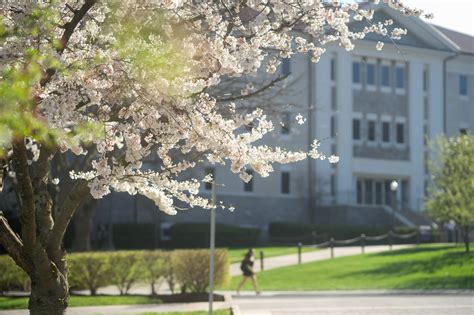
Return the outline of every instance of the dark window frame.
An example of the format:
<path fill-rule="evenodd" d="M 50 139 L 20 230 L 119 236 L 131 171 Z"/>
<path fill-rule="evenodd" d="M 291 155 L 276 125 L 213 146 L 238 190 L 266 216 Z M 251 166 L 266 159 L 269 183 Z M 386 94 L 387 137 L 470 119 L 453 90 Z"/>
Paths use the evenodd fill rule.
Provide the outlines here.
<path fill-rule="evenodd" d="M 282 171 L 281 174 L 281 193 L 284 194 L 290 194 L 291 190 L 291 175 L 289 171 Z"/>

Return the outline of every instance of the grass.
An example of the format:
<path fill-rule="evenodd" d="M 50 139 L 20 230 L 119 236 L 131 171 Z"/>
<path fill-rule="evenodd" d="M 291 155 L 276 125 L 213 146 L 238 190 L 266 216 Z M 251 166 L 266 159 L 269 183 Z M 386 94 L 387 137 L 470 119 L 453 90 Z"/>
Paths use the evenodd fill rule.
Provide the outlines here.
<path fill-rule="evenodd" d="M 86 306 L 94 306 L 117 305 L 125 305 L 148 304 L 159 304 L 162 302 L 158 298 L 149 296 L 71 296 L 70 303 L 69 307 Z M 24 309 L 28 308 L 28 297 L 0 297 L 0 310 L 15 309 Z"/>
<path fill-rule="evenodd" d="M 427 245 L 413 248 L 375 254 L 369 254 L 337 258 L 330 260 L 308 263 L 265 271 L 258 273 L 258 283 L 261 290 L 275 291 L 280 290 L 345 290 L 368 289 L 474 289 L 474 253 L 464 254 L 464 247 Z M 228 289 L 235 290 L 242 277 L 233 277 Z M 248 281 L 243 290 L 252 290 L 251 285 Z"/>
<path fill-rule="evenodd" d="M 264 251 L 264 258 L 293 254 L 297 254 L 298 250 L 296 245 L 291 247 L 269 247 L 255 248 L 256 252 L 256 259 L 260 259 L 260 251 Z M 248 248 L 243 248 L 241 249 L 228 249 L 228 252 L 230 263 L 236 263 L 241 262 L 248 250 Z M 307 248 L 302 248 L 302 252 L 308 252 L 318 250 L 315 248 L 311 248 L 305 247 Z"/>

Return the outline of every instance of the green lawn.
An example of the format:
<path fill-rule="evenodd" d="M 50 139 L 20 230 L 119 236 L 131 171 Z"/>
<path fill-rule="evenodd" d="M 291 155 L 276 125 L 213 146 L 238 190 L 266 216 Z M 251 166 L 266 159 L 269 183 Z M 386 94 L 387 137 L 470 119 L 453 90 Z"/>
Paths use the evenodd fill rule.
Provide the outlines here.
<path fill-rule="evenodd" d="M 382 253 L 361 255 L 345 257 L 270 270 L 258 273 L 258 283 L 261 290 L 343 290 L 366 289 L 474 289 L 474 253 L 464 254 L 464 247 L 427 245 L 414 248 Z M 242 277 L 233 277 L 228 289 L 234 291 Z M 243 290 L 252 290 L 249 281 Z"/>
<path fill-rule="evenodd" d="M 115 305 L 124 305 L 147 304 L 159 304 L 162 302 L 157 298 L 149 296 L 71 296 L 70 303 L 70 307 L 79 306 L 92 306 Z M 0 310 L 15 309 L 26 309 L 28 306 L 28 297 L 0 297 Z"/>
<path fill-rule="evenodd" d="M 298 250 L 297 246 L 292 246 L 290 247 L 269 247 L 255 248 L 256 252 L 256 260 L 260 259 L 260 251 L 264 251 L 264 257 L 266 258 L 285 255 L 293 254 L 297 254 Z M 242 249 L 228 249 L 229 259 L 231 263 L 236 263 L 241 261 L 244 257 L 248 250 L 248 248 L 244 248 Z M 317 250 L 317 248 L 312 248 L 304 247 L 302 249 L 303 253 Z"/>

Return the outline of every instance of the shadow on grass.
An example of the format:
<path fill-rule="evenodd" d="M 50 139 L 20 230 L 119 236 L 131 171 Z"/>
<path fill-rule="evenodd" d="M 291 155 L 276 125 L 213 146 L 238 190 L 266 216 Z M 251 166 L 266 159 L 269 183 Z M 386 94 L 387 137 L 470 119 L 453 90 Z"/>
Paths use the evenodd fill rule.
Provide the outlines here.
<path fill-rule="evenodd" d="M 409 255 L 420 253 L 444 251 L 455 248 L 457 247 L 448 245 L 446 246 L 440 246 L 434 245 L 432 246 L 428 246 L 409 248 L 402 249 L 391 251 L 383 251 L 385 252 L 371 254 L 371 255 L 376 256 L 384 257 L 387 256 L 397 256 L 410 254 Z"/>
<path fill-rule="evenodd" d="M 424 248 L 408 249 L 387 253 L 374 254 L 371 259 L 377 259 L 377 257 L 393 257 L 393 263 L 389 260 L 380 265 L 375 268 L 368 268 L 354 272 L 343 273 L 337 278 L 367 277 L 371 277 L 375 279 L 392 278 L 413 277 L 413 279 L 407 279 L 394 286 L 399 289 L 420 289 L 424 288 L 437 289 L 474 289 L 474 253 L 455 252 L 439 253 L 454 247 L 442 247 Z M 429 253 L 434 255 L 423 255 L 418 257 L 408 258 L 404 258 L 400 255 Z M 462 275 L 458 275 L 457 271 L 461 269 L 468 270 Z M 405 260 L 400 261 L 401 258 Z"/>

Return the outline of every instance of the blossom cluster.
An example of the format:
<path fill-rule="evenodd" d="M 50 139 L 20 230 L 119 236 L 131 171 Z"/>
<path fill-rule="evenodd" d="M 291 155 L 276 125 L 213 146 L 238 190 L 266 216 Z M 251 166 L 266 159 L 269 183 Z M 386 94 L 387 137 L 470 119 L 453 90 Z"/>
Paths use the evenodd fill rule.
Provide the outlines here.
<path fill-rule="evenodd" d="M 349 25 L 350 21 L 373 20 L 374 7 L 342 4 L 337 1 L 330 3 L 314 0 L 247 0 L 201 1 L 151 0 L 97 1 L 74 30 L 66 49 L 59 51 L 53 38 L 61 38 L 67 24 L 77 13 L 84 1 L 59 0 L 50 2 L 2 1 L 0 8 L 6 29 L 11 31 L 2 44 L 0 55 L 5 68 L 19 67 L 28 61 L 28 52 L 33 46 L 43 58 L 37 61 L 45 73 L 52 68 L 56 71 L 46 84 L 34 86 L 39 101 L 33 110 L 55 133 L 57 145 L 61 152 L 91 156 L 91 162 L 85 169 L 71 170 L 70 177 L 88 180 L 93 198 L 102 198 L 113 190 L 143 195 L 154 201 L 161 211 L 172 214 L 177 212 L 176 200 L 191 207 L 213 208 L 212 203 L 198 195 L 200 182 L 195 178 L 183 179 L 185 173 L 203 161 L 221 164 L 229 163 L 231 170 L 245 181 L 250 181 L 249 169 L 262 176 L 268 176 L 273 170 L 272 164 L 296 162 L 309 157 L 323 160 L 327 157 L 318 151 L 319 143 L 316 139 L 310 152 L 293 152 L 280 148 L 254 144 L 274 129 L 273 123 L 260 108 L 247 113 L 235 112 L 235 104 L 230 101 L 223 106 L 217 102 L 219 96 L 209 92 L 224 79 L 255 75 L 261 68 L 274 75 L 283 60 L 295 54 L 308 54 L 313 62 L 317 62 L 329 44 L 337 44 L 348 50 L 354 49 L 353 40 L 363 38 L 367 33 L 375 32 L 397 38 L 405 34 L 404 30 L 396 29 L 389 32 L 390 22 L 372 24 L 360 32 L 351 32 Z M 38 10 L 49 10 L 52 27 L 25 34 L 13 31 Z M 387 1 L 391 7 L 406 14 L 421 15 L 422 11 L 409 9 L 398 1 Z M 259 88 L 252 83 L 240 90 L 243 97 Z M 39 144 L 32 142 L 29 148 L 37 157 Z M 305 122 L 305 118 L 300 114 L 296 118 L 300 125 Z M 328 161 L 335 164 L 339 157 L 329 156 Z M 243 132 L 243 127 L 252 124 L 251 132 Z M 213 181 L 208 175 L 203 181 Z M 91 129 L 84 132 L 84 125 Z"/>

